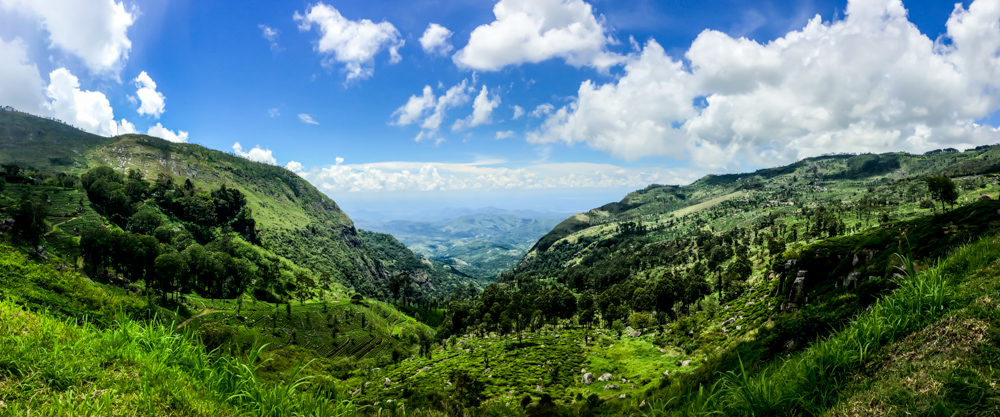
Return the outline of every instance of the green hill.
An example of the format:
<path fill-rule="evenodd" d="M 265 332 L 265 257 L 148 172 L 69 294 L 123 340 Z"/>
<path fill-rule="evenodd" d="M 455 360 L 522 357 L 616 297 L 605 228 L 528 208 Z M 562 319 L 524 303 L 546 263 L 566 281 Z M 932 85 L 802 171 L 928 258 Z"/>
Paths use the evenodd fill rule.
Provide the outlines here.
<path fill-rule="evenodd" d="M 313 271 L 330 273 L 335 280 L 367 295 L 383 297 L 388 295 L 386 287 L 391 275 L 360 237 L 350 217 L 339 208 L 337 204 L 297 175 L 283 168 L 254 162 L 229 154 L 190 144 L 178 144 L 143 135 L 126 135 L 113 138 L 106 138 L 86 133 L 61 123 L 14 111 L 0 110 L 0 163 L 13 163 L 42 172 L 80 174 L 90 168 L 105 165 L 124 173 L 136 168 L 148 181 L 153 181 L 162 173 L 171 175 L 178 183 L 189 179 L 195 187 L 208 190 L 224 186 L 244 193 L 252 211 L 262 245 L 277 254 Z M 66 199 L 75 199 L 79 196 L 68 193 Z M 72 227 L 61 230 L 72 235 Z M 64 215 L 76 214 L 66 209 Z"/>

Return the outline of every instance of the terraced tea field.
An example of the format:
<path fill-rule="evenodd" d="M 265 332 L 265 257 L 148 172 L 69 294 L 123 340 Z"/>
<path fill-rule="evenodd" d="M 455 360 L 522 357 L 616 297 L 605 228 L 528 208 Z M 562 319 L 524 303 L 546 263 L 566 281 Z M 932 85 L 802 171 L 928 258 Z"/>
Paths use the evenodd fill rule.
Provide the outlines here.
<path fill-rule="evenodd" d="M 405 330 L 415 331 L 430 331 L 429 327 L 402 314 L 387 304 L 368 299 L 361 304 L 353 304 L 348 300 L 311 301 L 304 303 L 293 303 L 289 309 L 286 305 L 261 302 L 246 298 L 241 308 L 235 300 L 190 298 L 188 303 L 197 313 L 181 325 L 196 330 L 209 323 L 222 325 L 238 330 L 241 343 L 256 341 L 266 343 L 275 350 L 294 345 L 315 351 L 317 356 L 330 358 L 351 357 L 358 359 L 383 358 L 391 354 L 393 349 L 401 344 L 400 340 Z"/>

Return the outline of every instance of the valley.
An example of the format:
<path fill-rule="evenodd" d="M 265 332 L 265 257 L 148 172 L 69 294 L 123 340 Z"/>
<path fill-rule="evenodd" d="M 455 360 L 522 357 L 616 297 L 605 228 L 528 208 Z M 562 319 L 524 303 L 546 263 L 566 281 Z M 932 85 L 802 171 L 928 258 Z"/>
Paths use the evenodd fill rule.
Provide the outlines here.
<path fill-rule="evenodd" d="M 175 144 L 144 135 L 101 137 L 16 111 L 0 110 L 0 375 L 0 415 L 305 415 L 538 415 L 895 415 L 902 413 L 945 415 L 994 415 L 1000 408 L 996 375 L 1000 255 L 1000 146 L 904 153 L 827 155 L 750 173 L 706 176 L 688 185 L 651 185 L 592 210 L 555 219 L 514 212 L 478 213 L 434 220 L 354 221 L 333 200 L 292 171 L 190 144 Z"/>
<path fill-rule="evenodd" d="M 483 213 L 465 215 L 443 221 L 421 221 L 393 220 L 385 222 L 371 221 L 360 221 L 356 224 L 361 228 L 394 236 L 411 250 L 477 278 L 484 283 L 490 282 L 501 273 L 513 268 L 536 241 L 562 220 L 562 216 L 542 213 L 519 213 L 495 209 L 485 209 Z"/>

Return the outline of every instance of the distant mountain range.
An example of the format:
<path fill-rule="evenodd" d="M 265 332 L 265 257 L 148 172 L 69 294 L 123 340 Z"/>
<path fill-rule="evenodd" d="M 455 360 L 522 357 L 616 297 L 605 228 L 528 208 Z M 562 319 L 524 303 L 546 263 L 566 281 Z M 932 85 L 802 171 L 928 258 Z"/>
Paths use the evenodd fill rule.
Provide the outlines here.
<path fill-rule="evenodd" d="M 356 223 L 359 228 L 392 235 L 411 250 L 443 263 L 479 279 L 491 279 L 501 272 L 510 270 L 536 241 L 547 233 L 565 217 L 565 213 L 543 213 L 526 210 L 514 211 L 492 208 L 478 209 L 478 213 L 462 215 L 444 220 L 430 221 L 396 220 L 383 222 L 360 219 Z M 461 213 L 473 210 L 463 209 L 452 209 L 445 213 Z"/>
<path fill-rule="evenodd" d="M 446 208 L 417 210 L 403 209 L 395 210 L 391 209 L 375 211 L 371 210 L 351 210 L 351 216 L 363 229 L 368 225 L 385 223 L 398 220 L 415 222 L 436 223 L 447 222 L 463 216 L 488 215 L 514 216 L 523 219 L 563 219 L 575 213 L 559 211 L 513 210 L 494 207 L 482 207 L 478 208 L 464 207 L 444 207 Z"/>

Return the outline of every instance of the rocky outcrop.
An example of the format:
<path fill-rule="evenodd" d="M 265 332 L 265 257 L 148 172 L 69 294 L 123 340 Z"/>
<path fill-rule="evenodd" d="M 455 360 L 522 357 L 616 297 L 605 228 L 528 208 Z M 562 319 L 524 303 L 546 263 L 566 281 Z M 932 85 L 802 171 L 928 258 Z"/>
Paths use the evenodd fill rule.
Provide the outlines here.
<path fill-rule="evenodd" d="M 588 372 L 589 373 L 584 374 L 581 380 L 582 385 L 583 384 L 590 384 L 594 382 L 594 378 L 593 374 Z"/>

